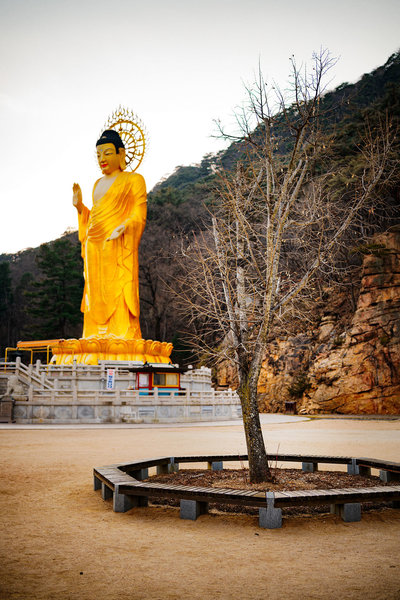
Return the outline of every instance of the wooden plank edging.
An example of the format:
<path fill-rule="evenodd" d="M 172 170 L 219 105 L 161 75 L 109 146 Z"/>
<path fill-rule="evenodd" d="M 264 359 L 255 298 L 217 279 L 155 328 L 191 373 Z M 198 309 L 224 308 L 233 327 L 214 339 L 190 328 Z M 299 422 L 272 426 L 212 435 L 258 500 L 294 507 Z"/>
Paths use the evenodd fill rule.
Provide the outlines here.
<path fill-rule="evenodd" d="M 212 488 L 165 484 L 157 482 L 143 482 L 134 478 L 129 472 L 138 472 L 149 467 L 176 463 L 234 461 L 241 460 L 247 460 L 247 456 L 230 455 L 171 457 L 160 457 L 107 466 L 93 469 L 94 476 L 114 492 L 118 485 L 118 493 L 128 496 L 140 496 L 188 499 L 203 502 L 218 502 L 261 507 L 266 506 L 266 492 L 225 488 Z M 355 502 L 365 502 L 375 500 L 400 500 L 400 485 L 398 486 L 377 486 L 369 488 L 349 488 L 318 490 L 305 490 L 269 492 L 269 496 L 273 497 L 275 507 L 303 506 L 308 505 L 339 504 Z M 347 457 L 286 455 L 277 455 L 277 460 L 296 460 L 300 462 L 323 462 L 335 464 L 351 464 L 354 459 Z M 385 469 L 400 473 L 400 464 L 389 461 L 384 461 L 373 459 L 360 458 L 356 460 L 356 464 L 381 469 Z"/>

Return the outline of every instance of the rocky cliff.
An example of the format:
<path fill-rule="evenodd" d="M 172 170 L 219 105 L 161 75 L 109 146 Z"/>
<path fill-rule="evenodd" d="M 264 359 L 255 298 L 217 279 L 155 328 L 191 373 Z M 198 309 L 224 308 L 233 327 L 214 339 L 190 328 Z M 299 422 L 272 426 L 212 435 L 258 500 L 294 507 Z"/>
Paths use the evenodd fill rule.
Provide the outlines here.
<path fill-rule="evenodd" d="M 285 411 L 285 401 L 296 401 L 298 412 L 307 414 L 326 413 L 361 414 L 400 414 L 400 228 L 394 228 L 389 232 L 375 237 L 364 258 L 360 291 L 355 312 L 347 320 L 342 318 L 339 301 L 333 309 L 331 302 L 327 307 L 317 329 L 294 337 L 275 340 L 267 349 L 259 382 L 260 410 L 265 411 Z M 232 373 L 221 372 L 220 381 L 226 380 L 232 383 Z"/>

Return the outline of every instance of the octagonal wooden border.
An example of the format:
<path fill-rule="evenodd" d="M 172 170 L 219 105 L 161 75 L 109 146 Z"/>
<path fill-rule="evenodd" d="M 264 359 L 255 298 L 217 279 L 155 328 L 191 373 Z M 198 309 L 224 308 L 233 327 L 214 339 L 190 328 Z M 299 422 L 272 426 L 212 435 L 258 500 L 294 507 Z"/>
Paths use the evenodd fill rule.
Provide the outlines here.
<path fill-rule="evenodd" d="M 339 515 L 346 521 L 357 521 L 361 519 L 361 503 L 372 501 L 393 501 L 393 507 L 400 508 L 400 485 L 391 485 L 362 488 L 353 488 L 268 492 L 223 488 L 195 487 L 143 481 L 148 478 L 148 469 L 155 466 L 158 473 L 167 473 L 179 470 L 179 465 L 187 463 L 207 463 L 209 469 L 221 470 L 224 462 L 241 462 L 249 460 L 246 455 L 201 455 L 196 456 L 160 457 L 100 467 L 93 470 L 95 490 L 101 489 L 103 500 L 112 498 L 114 512 L 125 512 L 134 507 L 147 505 L 148 498 L 176 499 L 180 501 L 181 518 L 196 520 L 199 515 L 207 512 L 209 503 L 214 502 L 245 506 L 251 506 L 259 508 L 259 523 L 261 527 L 272 528 L 280 527 L 282 523 L 282 507 L 321 505 L 329 504 L 332 512 Z M 320 463 L 347 465 L 347 473 L 368 476 L 372 468 L 380 470 L 380 479 L 386 483 L 400 481 L 400 463 L 370 458 L 359 458 L 335 456 L 279 454 L 273 458 L 278 462 L 301 462 L 303 471 L 316 471 Z"/>

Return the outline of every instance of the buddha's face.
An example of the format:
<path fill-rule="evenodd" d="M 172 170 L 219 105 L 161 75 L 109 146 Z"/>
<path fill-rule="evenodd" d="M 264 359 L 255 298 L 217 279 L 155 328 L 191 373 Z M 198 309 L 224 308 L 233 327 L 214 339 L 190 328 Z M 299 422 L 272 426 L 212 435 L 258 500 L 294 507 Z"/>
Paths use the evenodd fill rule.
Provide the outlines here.
<path fill-rule="evenodd" d="M 97 146 L 96 150 L 97 152 L 97 159 L 100 167 L 104 175 L 110 175 L 116 171 L 120 171 L 120 158 L 119 154 L 116 150 L 114 144 L 110 143 L 106 143 L 101 145 Z"/>

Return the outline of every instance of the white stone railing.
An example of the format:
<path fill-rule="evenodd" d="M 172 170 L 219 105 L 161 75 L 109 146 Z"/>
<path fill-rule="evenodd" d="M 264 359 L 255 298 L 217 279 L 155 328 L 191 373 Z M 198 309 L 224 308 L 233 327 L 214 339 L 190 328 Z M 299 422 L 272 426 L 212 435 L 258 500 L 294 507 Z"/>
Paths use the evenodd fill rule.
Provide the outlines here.
<path fill-rule="evenodd" d="M 56 424 L 69 423 L 73 424 L 132 423 L 172 423 L 240 420 L 241 416 L 241 408 L 238 396 L 235 392 L 221 392 L 213 390 L 206 392 L 180 392 L 161 394 L 155 390 L 144 395 L 136 390 L 105 390 L 65 391 L 55 390 L 38 394 L 30 387 L 29 400 L 15 401 L 14 416 L 17 423 L 41 424 L 39 423 Z"/>
<path fill-rule="evenodd" d="M 46 390 L 50 390 L 54 389 L 54 382 L 47 377 L 46 370 L 38 365 L 29 364 L 27 367 L 18 356 L 15 362 L 0 362 L 0 374 L 7 375 L 5 376 L 15 375 L 21 383 L 38 388 Z"/>
<path fill-rule="evenodd" d="M 167 423 L 240 419 L 241 414 L 240 399 L 234 390 L 218 391 L 211 388 L 209 369 L 200 371 L 200 377 L 191 378 L 192 372 L 185 374 L 188 388 L 174 391 L 167 391 L 157 387 L 151 390 L 133 389 L 133 373 L 122 366 L 116 366 L 115 387 L 112 391 L 105 389 L 106 371 L 104 365 L 90 367 L 78 365 L 65 366 L 41 365 L 40 361 L 27 367 L 18 361 L 14 363 L 0 363 L 0 375 L 8 377 L 13 374 L 28 387 L 27 393 L 12 393 L 15 400 L 14 417 L 18 423 Z M 204 379 L 204 385 L 197 389 L 190 389 L 189 385 L 195 379 Z"/>
<path fill-rule="evenodd" d="M 122 390 L 118 389 L 110 390 L 64 390 L 54 389 L 50 391 L 41 391 L 38 394 L 31 385 L 28 392 L 28 401 L 42 402 L 44 403 L 48 402 L 60 404 L 71 401 L 83 404 L 90 403 L 116 403 L 123 402 L 131 404 L 174 404 L 178 405 L 193 404 L 203 405 L 214 404 L 240 404 L 239 398 L 236 392 L 231 390 L 223 391 L 217 391 L 213 389 L 205 391 L 197 391 L 183 390 L 175 392 L 160 392 L 157 387 L 150 391 L 136 390 Z"/>

